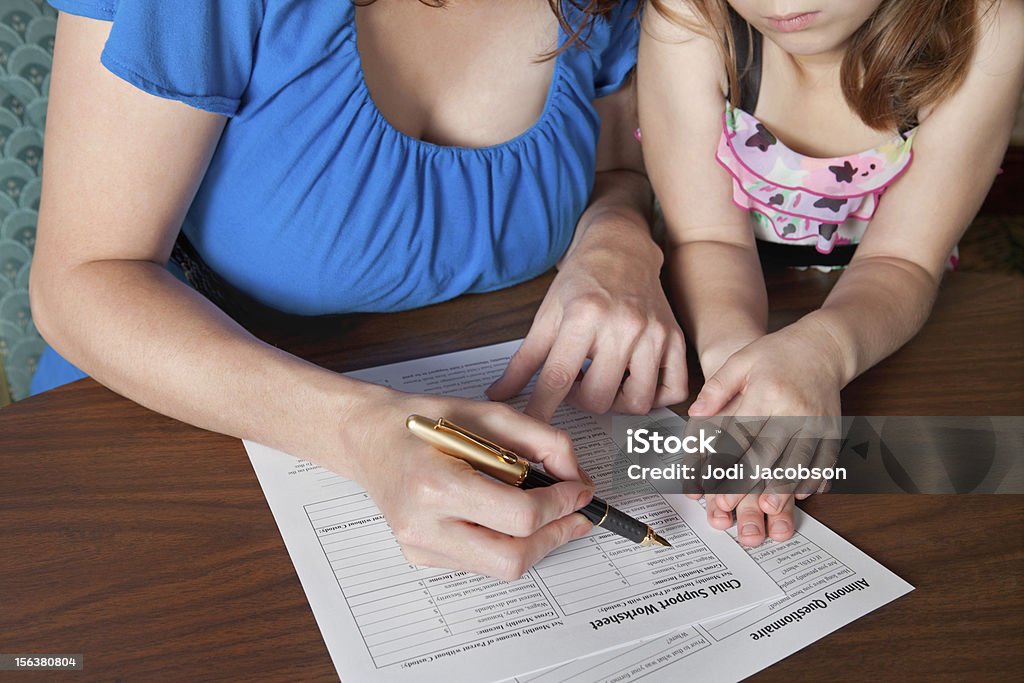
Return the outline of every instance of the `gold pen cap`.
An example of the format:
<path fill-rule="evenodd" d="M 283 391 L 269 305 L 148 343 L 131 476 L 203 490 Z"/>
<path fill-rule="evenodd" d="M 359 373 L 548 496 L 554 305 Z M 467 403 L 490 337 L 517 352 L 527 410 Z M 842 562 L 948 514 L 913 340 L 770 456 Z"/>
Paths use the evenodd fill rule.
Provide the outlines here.
<path fill-rule="evenodd" d="M 407 418 L 406 427 L 414 434 L 444 453 L 469 463 L 473 468 L 508 484 L 520 485 L 531 469 L 529 462 L 519 457 L 513 452 L 499 446 L 442 418 L 432 420 L 419 415 L 411 415 Z"/>

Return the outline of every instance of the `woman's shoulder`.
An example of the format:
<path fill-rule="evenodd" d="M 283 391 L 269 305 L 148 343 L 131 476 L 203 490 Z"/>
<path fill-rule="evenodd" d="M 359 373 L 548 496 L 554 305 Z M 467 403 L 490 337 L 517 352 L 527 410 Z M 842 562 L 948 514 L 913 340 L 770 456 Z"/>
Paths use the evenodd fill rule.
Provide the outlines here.
<path fill-rule="evenodd" d="M 113 21 L 121 8 L 135 9 L 165 5 L 167 9 L 188 14 L 200 15 L 210 9 L 209 4 L 226 4 L 238 9 L 246 7 L 263 11 L 270 0 L 220 0 L 216 3 L 194 0 L 180 0 L 170 3 L 165 0 L 45 0 L 48 4 L 59 11 L 95 19 Z"/>
<path fill-rule="evenodd" d="M 110 72 L 149 94 L 180 101 L 200 109 L 231 117 L 239 110 L 242 96 L 251 78 L 257 43 L 271 0 L 220 0 L 213 2 L 198 0 L 180 0 L 176 2 L 161 0 L 48 0 L 52 6 L 62 12 L 112 22 L 100 59 Z"/>
<path fill-rule="evenodd" d="M 109 21 L 113 20 L 118 6 L 118 0 L 47 0 L 48 4 L 58 11 L 94 19 Z"/>

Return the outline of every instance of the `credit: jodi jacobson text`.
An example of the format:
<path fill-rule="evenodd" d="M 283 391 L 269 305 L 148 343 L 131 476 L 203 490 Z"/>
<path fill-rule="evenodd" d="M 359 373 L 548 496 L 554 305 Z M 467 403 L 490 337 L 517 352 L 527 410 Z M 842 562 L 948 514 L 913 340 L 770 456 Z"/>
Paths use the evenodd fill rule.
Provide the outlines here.
<path fill-rule="evenodd" d="M 744 479 L 777 480 L 847 480 L 846 469 L 842 467 L 808 467 L 802 464 L 783 467 L 764 467 L 755 464 L 749 471 L 744 463 L 737 463 L 728 467 L 714 467 L 708 464 L 701 472 L 696 465 L 675 464 L 662 467 L 645 467 L 634 464 L 627 467 L 627 476 L 634 480 L 730 480 L 735 481 Z"/>

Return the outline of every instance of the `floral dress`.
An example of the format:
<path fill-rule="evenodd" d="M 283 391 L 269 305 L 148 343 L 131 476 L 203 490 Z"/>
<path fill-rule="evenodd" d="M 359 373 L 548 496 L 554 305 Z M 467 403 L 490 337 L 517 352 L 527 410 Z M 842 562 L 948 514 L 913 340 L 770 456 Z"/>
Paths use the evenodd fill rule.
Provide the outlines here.
<path fill-rule="evenodd" d="M 733 202 L 749 212 L 755 237 L 761 241 L 814 247 L 821 254 L 830 254 L 837 245 L 856 245 L 861 241 L 886 189 L 907 170 L 913 160 L 912 145 L 918 128 L 896 135 L 884 144 L 860 153 L 829 158 L 816 158 L 797 153 L 778 140 L 756 117 L 727 103 L 716 159 L 733 178 Z M 946 265 L 949 270 L 957 268 L 958 256 L 955 250 Z"/>

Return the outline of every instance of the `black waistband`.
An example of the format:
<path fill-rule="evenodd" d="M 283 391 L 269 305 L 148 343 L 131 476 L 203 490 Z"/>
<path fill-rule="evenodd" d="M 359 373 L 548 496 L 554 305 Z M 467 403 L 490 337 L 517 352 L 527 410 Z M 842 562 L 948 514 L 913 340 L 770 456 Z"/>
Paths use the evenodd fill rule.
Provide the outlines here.
<path fill-rule="evenodd" d="M 757 246 L 759 257 L 763 266 L 768 265 L 786 267 L 833 266 L 844 266 L 849 264 L 853 257 L 856 248 L 855 244 L 836 245 L 830 253 L 824 254 L 818 251 L 814 246 L 786 244 L 757 240 Z"/>
<path fill-rule="evenodd" d="M 259 302 L 221 277 L 208 266 L 182 231 L 176 239 L 170 259 L 182 269 L 189 284 L 222 310 L 238 322 L 246 326 L 277 322 L 287 315 Z"/>
<path fill-rule="evenodd" d="M 221 309 L 243 324 L 275 321 L 285 315 L 255 300 L 219 276 L 206 264 L 185 235 L 181 233 L 175 243 L 171 259 L 182 268 L 189 283 Z M 763 267 L 777 267 L 844 266 L 850 263 L 857 245 L 849 244 L 835 246 L 830 254 L 820 253 L 814 246 L 786 244 L 756 240 L 759 257 Z"/>

